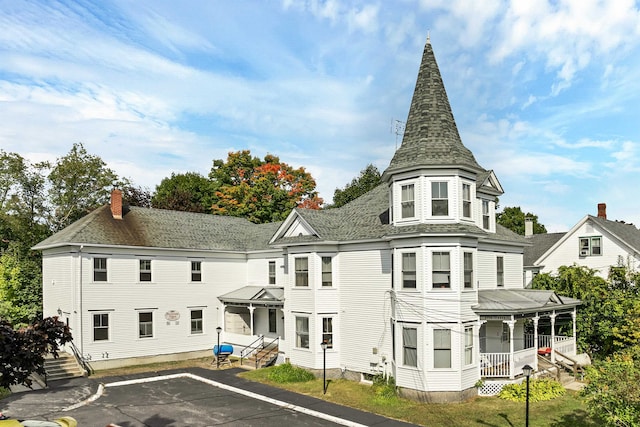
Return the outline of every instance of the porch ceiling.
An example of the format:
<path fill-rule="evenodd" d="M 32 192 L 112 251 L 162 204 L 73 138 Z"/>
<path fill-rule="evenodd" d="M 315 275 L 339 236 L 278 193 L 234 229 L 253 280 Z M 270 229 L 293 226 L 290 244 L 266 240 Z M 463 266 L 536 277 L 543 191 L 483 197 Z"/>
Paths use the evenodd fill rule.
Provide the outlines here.
<path fill-rule="evenodd" d="M 284 306 L 284 291 L 282 287 L 245 286 L 241 288 L 217 297 L 220 301 L 226 304 L 264 306 Z"/>
<path fill-rule="evenodd" d="M 471 307 L 477 314 L 520 314 L 553 311 L 563 311 L 572 310 L 577 306 L 581 304 L 580 300 L 557 295 L 554 291 L 546 290 L 516 289 L 497 289 L 493 290 L 478 290 L 478 304 Z"/>

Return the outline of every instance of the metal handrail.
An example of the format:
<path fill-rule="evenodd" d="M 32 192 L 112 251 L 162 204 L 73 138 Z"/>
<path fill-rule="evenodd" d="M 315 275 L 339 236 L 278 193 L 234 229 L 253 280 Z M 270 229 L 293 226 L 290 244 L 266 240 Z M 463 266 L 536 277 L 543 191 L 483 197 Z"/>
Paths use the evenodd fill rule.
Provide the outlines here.
<path fill-rule="evenodd" d="M 277 337 L 274 339 L 266 345 L 265 346 L 263 341 L 263 349 L 267 349 L 269 350 L 260 357 L 261 358 L 256 358 L 256 368 L 257 370 L 261 361 L 269 356 L 273 353 L 278 351 L 279 345 L 278 347 L 280 337 Z"/>
<path fill-rule="evenodd" d="M 263 335 L 259 335 L 257 339 L 253 342 L 245 347 L 240 351 L 240 363 L 242 366 L 243 362 L 244 357 L 245 358 L 254 351 L 261 348 L 264 348 L 264 337 Z M 256 343 L 260 342 L 260 344 Z"/>
<path fill-rule="evenodd" d="M 94 370 L 79 352 L 78 348 L 76 346 L 73 341 L 70 341 L 69 343 L 75 358 L 85 371 L 88 375 L 94 374 Z"/>

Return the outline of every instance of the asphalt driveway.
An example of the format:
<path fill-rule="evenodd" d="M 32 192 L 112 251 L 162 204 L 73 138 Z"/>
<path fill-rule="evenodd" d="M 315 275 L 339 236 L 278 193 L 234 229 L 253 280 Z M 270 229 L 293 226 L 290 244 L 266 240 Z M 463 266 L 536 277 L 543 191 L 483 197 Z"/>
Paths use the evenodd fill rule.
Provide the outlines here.
<path fill-rule="evenodd" d="M 126 427 L 203 426 L 334 426 L 338 425 L 355 426 L 410 426 L 408 424 L 257 383 L 250 382 L 237 377 L 237 369 L 218 371 L 195 368 L 193 369 L 98 379 L 82 378 L 52 383 L 49 389 L 17 393 L 0 402 L 1 410 L 15 419 L 52 419 L 62 416 L 71 416 L 77 419 L 80 426 L 103 427 L 110 423 Z"/>

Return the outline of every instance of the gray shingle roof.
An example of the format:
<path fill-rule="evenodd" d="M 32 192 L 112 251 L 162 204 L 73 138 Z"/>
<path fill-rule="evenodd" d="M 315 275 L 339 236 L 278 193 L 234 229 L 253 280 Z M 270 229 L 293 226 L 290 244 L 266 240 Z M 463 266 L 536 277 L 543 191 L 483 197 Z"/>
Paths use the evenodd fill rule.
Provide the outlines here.
<path fill-rule="evenodd" d="M 489 236 L 487 232 L 472 224 L 463 223 L 447 224 L 427 224 L 405 225 L 401 227 L 395 227 L 389 224 L 389 203 L 388 188 L 387 184 L 381 184 L 372 190 L 340 208 L 321 210 L 298 209 L 297 213 L 317 232 L 318 236 L 303 236 L 280 238 L 276 240 L 274 244 L 289 244 L 328 241 L 338 241 L 336 242 L 363 240 L 380 239 L 384 237 L 398 237 L 402 235 L 425 234 L 475 234 L 479 236 Z M 495 239 L 509 242 L 526 243 L 524 238 L 503 227 L 498 225 L 495 235 L 490 235 Z"/>
<path fill-rule="evenodd" d="M 640 252 L 640 231 L 632 224 L 619 221 L 614 221 L 589 215 L 588 218 L 601 227 L 607 230 L 621 240 L 633 248 L 635 251 Z"/>
<path fill-rule="evenodd" d="M 526 238 L 532 245 L 524 248 L 523 265 L 526 267 L 531 266 L 549 249 L 567 233 L 561 232 L 559 233 L 551 233 L 535 234 Z"/>
<path fill-rule="evenodd" d="M 453 165 L 470 169 L 477 172 L 483 171 L 482 167 L 477 163 L 472 153 L 462 143 L 449 102 L 440 72 L 430 42 L 426 42 L 401 146 L 396 152 L 389 166 L 384 173 L 383 177 L 409 168 Z"/>
<path fill-rule="evenodd" d="M 268 242 L 281 223 L 254 224 L 242 218 L 134 207 L 129 208 L 121 220 L 113 219 L 109 206 L 104 205 L 57 233 L 36 245 L 33 249 L 41 249 L 68 244 L 85 244 L 150 247 L 180 249 L 244 251 L 269 248 Z"/>

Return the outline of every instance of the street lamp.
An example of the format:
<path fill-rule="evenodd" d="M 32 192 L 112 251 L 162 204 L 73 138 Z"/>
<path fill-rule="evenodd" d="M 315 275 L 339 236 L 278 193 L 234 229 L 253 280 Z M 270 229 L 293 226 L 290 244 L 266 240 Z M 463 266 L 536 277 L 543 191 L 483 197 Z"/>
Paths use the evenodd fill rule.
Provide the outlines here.
<path fill-rule="evenodd" d="M 220 343 L 220 336 L 222 329 L 219 325 L 216 329 L 217 335 L 217 352 L 216 356 L 217 368 L 218 370 L 220 366 L 220 350 L 221 352 Z"/>
<path fill-rule="evenodd" d="M 323 351 L 323 394 L 326 394 L 327 387 L 326 376 L 326 355 L 327 343 L 324 341 L 320 344 Z"/>
<path fill-rule="evenodd" d="M 534 370 L 531 366 L 527 364 L 527 365 L 523 366 L 522 371 L 526 378 L 526 410 L 525 427 L 529 427 L 529 380 Z"/>

